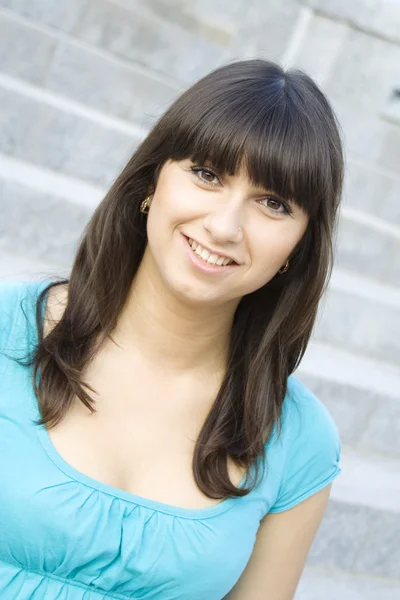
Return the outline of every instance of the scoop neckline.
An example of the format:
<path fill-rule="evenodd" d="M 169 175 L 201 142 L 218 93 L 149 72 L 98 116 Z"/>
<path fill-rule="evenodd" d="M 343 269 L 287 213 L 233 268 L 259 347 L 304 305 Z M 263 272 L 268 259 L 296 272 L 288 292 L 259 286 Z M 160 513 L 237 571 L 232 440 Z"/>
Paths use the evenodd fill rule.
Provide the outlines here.
<path fill-rule="evenodd" d="M 68 463 L 57 450 L 52 441 L 45 425 L 35 425 L 38 437 L 44 450 L 51 461 L 57 468 L 71 479 L 71 480 L 108 495 L 114 498 L 118 498 L 132 504 L 175 516 L 192 519 L 206 519 L 224 513 L 245 497 L 230 497 L 225 499 L 213 506 L 196 509 L 186 508 L 173 505 L 141 496 L 110 485 L 100 481 L 80 471 Z M 30 390 L 32 395 L 36 413 L 40 418 L 40 412 L 38 402 L 32 384 Z M 42 304 L 42 319 L 44 319 L 47 302 L 47 293 Z M 40 282 L 39 289 L 39 294 L 51 281 Z M 237 487 L 242 488 L 245 482 L 246 473 Z M 38 333 L 36 329 L 36 337 L 35 344 L 38 340 Z"/>

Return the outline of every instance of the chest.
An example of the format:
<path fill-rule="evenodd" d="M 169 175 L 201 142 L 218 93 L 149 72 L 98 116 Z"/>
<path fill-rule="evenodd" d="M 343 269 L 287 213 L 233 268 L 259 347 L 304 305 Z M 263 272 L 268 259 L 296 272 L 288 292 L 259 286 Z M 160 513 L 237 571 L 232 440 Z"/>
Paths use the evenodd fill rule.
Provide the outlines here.
<path fill-rule="evenodd" d="M 131 478 L 137 465 L 137 456 L 125 456 L 122 451 L 131 452 L 130 436 L 112 437 L 112 443 L 102 438 L 102 432 L 113 431 L 108 418 L 112 414 L 119 429 L 131 414 L 124 405 L 112 411 L 106 399 L 99 394 L 97 408 L 98 427 L 88 412 L 79 401 L 52 432 L 56 446 L 51 442 L 44 428 L 33 426 L 32 417 L 39 417 L 24 373 L 9 371 L 8 380 L 0 382 L 0 469 L 3 484 L 0 496 L 0 567 L 2 584 L 10 586 L 10 597 L 17 598 L 22 586 L 44 589 L 46 597 L 56 597 L 70 593 L 74 597 L 96 597 L 135 598 L 139 595 L 145 600 L 221 599 L 233 587 L 246 565 L 253 548 L 261 516 L 265 513 L 265 502 L 260 494 L 253 494 L 242 499 L 230 499 L 212 508 L 205 498 L 193 494 L 188 472 L 177 473 L 181 488 L 168 494 L 175 479 L 164 477 L 164 487 L 156 480 L 153 488 L 142 488 L 140 477 Z M 133 482 L 135 486 L 129 491 L 141 494 L 144 498 L 133 498 L 121 491 L 104 487 L 101 482 L 119 486 Z M 154 464 L 170 466 L 173 456 L 156 453 Z M 139 414 L 147 415 L 150 422 L 156 399 L 150 393 L 148 407 Z M 165 408 L 160 414 L 158 431 L 163 432 L 162 421 L 171 413 Z M 109 460 L 110 470 L 103 469 L 102 460 L 115 455 L 115 465 Z M 145 498 L 169 503 L 173 506 L 156 505 Z M 151 437 L 143 435 L 142 441 L 151 447 Z M 96 482 L 84 476 L 94 477 L 94 467 L 98 469 Z M 114 472 L 127 476 L 125 480 L 116 478 Z M 188 511 L 178 506 L 205 509 Z M 142 419 L 135 430 L 140 435 Z M 183 495 L 185 484 L 187 491 L 186 503 Z M 138 410 L 133 404 L 132 413 L 136 415 Z M 64 457 L 71 466 L 67 465 L 60 457 Z M 70 467 L 77 467 L 82 475 Z"/>
<path fill-rule="evenodd" d="M 108 361 L 101 360 L 89 368 L 84 378 L 96 391 L 95 411 L 92 415 L 79 399 L 75 398 L 71 408 L 62 421 L 54 428 L 49 431 L 49 436 L 55 448 L 65 461 L 80 472 L 101 482 L 142 497 L 184 508 L 199 509 L 216 505 L 220 501 L 208 497 L 198 488 L 193 475 L 192 463 L 196 440 L 211 408 L 217 389 L 197 376 L 175 378 L 160 378 L 136 365 L 129 366 L 109 357 Z M 243 477 L 245 471 L 229 460 L 228 469 L 232 482 L 238 485 Z"/>

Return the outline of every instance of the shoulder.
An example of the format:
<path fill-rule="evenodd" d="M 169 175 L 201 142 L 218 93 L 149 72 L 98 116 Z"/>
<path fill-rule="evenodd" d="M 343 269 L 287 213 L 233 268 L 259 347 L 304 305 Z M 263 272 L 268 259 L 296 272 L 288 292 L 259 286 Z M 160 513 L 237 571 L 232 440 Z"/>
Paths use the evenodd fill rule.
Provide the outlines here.
<path fill-rule="evenodd" d="M 32 281 L 0 281 L 0 353 L 1 371 L 3 371 L 3 366 L 7 364 L 9 359 L 24 356 L 30 346 L 31 342 L 35 335 L 35 328 L 36 306 L 37 294 L 42 282 Z"/>
<path fill-rule="evenodd" d="M 339 465 L 342 445 L 338 429 L 329 411 L 319 398 L 306 386 L 298 379 L 292 375 L 288 381 L 288 389 L 284 401 L 282 413 L 280 442 L 281 452 L 281 478 L 278 497 L 270 512 L 280 512 L 293 506 L 326 486 L 342 472 Z"/>
<path fill-rule="evenodd" d="M 338 429 L 334 420 L 328 409 L 318 397 L 303 383 L 296 377 L 291 375 L 288 380 L 288 386 L 283 408 L 283 427 L 290 438 L 300 436 L 302 437 L 305 443 L 308 439 L 316 441 L 326 435 L 336 440 L 339 436 Z"/>
<path fill-rule="evenodd" d="M 23 309 L 23 301 L 32 290 L 34 286 L 32 282 L 22 281 L 0 281 L 0 334 L 3 337 L 9 334 Z"/>
<path fill-rule="evenodd" d="M 41 292 L 52 283 L 46 280 L 12 281 L 0 281 L 0 343 L 3 348 L 11 338 L 20 336 L 25 337 L 31 330 L 36 328 L 36 317 L 37 301 Z"/>
<path fill-rule="evenodd" d="M 0 280 L 0 310 L 2 311 L 12 305 L 19 297 L 22 291 L 26 289 L 29 285 L 29 282 L 23 281 L 18 281 Z"/>

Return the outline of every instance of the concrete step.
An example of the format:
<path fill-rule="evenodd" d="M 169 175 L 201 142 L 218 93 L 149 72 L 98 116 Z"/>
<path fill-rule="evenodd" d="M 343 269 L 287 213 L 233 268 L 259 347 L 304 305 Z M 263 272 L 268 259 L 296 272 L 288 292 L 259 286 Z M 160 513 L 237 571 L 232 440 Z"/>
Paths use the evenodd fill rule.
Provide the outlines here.
<path fill-rule="evenodd" d="M 370 215 L 375 219 L 378 218 L 390 223 L 400 226 L 400 173 L 374 165 L 358 160 L 354 156 L 348 160 L 344 184 L 343 200 L 343 204 L 355 210 L 360 210 Z M 379 206 L 377 206 L 377 197 L 379 197 Z"/>
<path fill-rule="evenodd" d="M 171 0 L 167 3 L 159 0 L 109 0 L 114 4 L 136 13 L 140 10 L 164 20 L 174 23 L 187 30 L 201 35 L 207 39 L 214 40 L 224 46 L 229 44 L 237 32 L 238 24 L 249 18 L 249 11 L 243 11 L 243 2 L 237 1 L 233 3 L 226 0 L 217 3 L 212 0 L 202 0 L 201 9 L 194 3 L 183 0 Z"/>
<path fill-rule="evenodd" d="M 332 499 L 338 502 L 346 503 L 353 506 L 360 506 L 382 511 L 390 511 L 394 513 L 400 513 L 400 459 L 385 457 L 369 453 L 358 451 L 343 444 L 341 463 L 343 471 L 335 482 L 335 488 L 332 494 Z M 399 564 L 399 576 L 400 574 L 400 562 Z"/>
<path fill-rule="evenodd" d="M 133 122 L 149 128 L 176 96 L 179 85 L 165 75 L 153 71 L 143 66 L 119 59 L 107 52 L 64 34 L 33 23 L 16 15 L 11 11 L 0 8 L 0 72 L 74 100 L 107 114 Z M 157 35 L 151 38 L 153 43 L 159 32 L 156 28 Z"/>
<path fill-rule="evenodd" d="M 313 340 L 313 343 L 309 345 L 298 369 L 301 374 L 305 374 L 309 376 L 320 377 L 326 381 L 357 387 L 363 390 L 381 394 L 386 397 L 395 398 L 400 398 L 400 365 L 393 365 L 354 353 L 346 349 Z"/>
<path fill-rule="evenodd" d="M 347 573 L 337 569 L 325 569 L 306 566 L 300 581 L 298 587 L 294 600 L 339 600 L 397 600 L 400 596 L 400 584 L 393 580 L 375 577 L 356 575 L 352 573 Z"/>
<path fill-rule="evenodd" d="M 320 304 L 319 314 L 314 332 L 315 339 L 328 342 L 337 346 L 343 346 L 356 352 L 381 360 L 388 361 L 396 365 L 400 365 L 400 287 L 396 287 L 377 282 L 340 267 L 338 263 L 332 274 L 330 285 Z"/>
<path fill-rule="evenodd" d="M 0 151 L 5 155 L 76 178 L 96 184 L 104 188 L 109 186 L 144 136 L 144 130 L 119 119 L 113 118 L 52 93 L 4 75 L 0 74 L 0 104 L 2 108 L 0 115 Z"/>
<path fill-rule="evenodd" d="M 39 260 L 47 260 L 59 264 L 71 265 L 79 238 L 94 208 L 103 196 L 104 188 L 81 181 L 8 156 L 0 155 L 0 170 L 1 202 L 7 218 L 3 221 L 0 247 L 4 250 L 15 249 L 15 239 L 19 240 L 17 250 L 22 255 L 26 254 Z M 394 363 L 400 359 L 400 303 L 398 290 L 355 275 L 338 268 L 321 306 L 320 317 L 313 335 L 316 340 L 325 341 L 337 346 L 343 346 L 358 353 Z M 82 158 L 80 145 L 76 152 Z M 74 161 L 76 168 L 83 168 Z M 69 206 L 72 201 L 75 205 L 73 209 Z"/>
<path fill-rule="evenodd" d="M 365 390 L 358 386 L 348 384 L 344 382 L 339 383 L 327 380 L 322 376 L 311 376 L 303 372 L 300 365 L 298 372 L 298 377 L 327 407 L 338 427 L 343 443 L 353 447 L 360 451 L 376 453 L 383 456 L 400 458 L 400 397 L 394 398 L 372 390 Z M 384 379 L 384 369 L 381 370 L 380 380 Z"/>
<path fill-rule="evenodd" d="M 396 44 L 400 44 L 400 12 L 398 8 L 398 4 L 396 0 L 392 0 L 385 2 L 332 2 L 329 0 L 305 0 L 304 3 L 317 10 L 319 13 L 332 18 L 336 21 L 340 21 L 357 29 L 383 38 Z"/>
<path fill-rule="evenodd" d="M 52 37 L 65 44 L 77 42 L 80 48 L 97 49 L 105 56 L 121 58 L 121 64 L 142 66 L 179 85 L 179 82 L 191 82 L 199 78 L 209 70 L 208 65 L 215 65 L 223 62 L 227 55 L 225 47 L 230 40 L 225 31 L 195 19 L 193 13 L 188 19 L 198 24 L 197 31 L 192 31 L 186 27 L 158 14 L 143 3 L 130 3 L 129 9 L 109 0 L 75 0 L 71 3 L 62 2 L 54 5 L 45 0 L 24 0 L 14 3 L 2 0 L 4 17 L 20 25 L 17 37 L 22 33 L 23 28 L 40 33 L 47 38 Z M 25 34 L 20 36 L 25 45 L 30 43 Z M 168 13 L 172 13 L 174 7 L 170 6 Z"/>
<path fill-rule="evenodd" d="M 338 427 L 343 443 L 361 452 L 400 459 L 400 367 L 368 358 L 345 349 L 316 341 L 313 335 L 306 352 L 295 374 L 328 408 Z"/>
<path fill-rule="evenodd" d="M 399 286 L 400 260 L 400 226 L 390 221 L 344 204 L 341 209 L 340 216 L 340 223 L 337 241 L 337 253 L 336 264 L 358 274 L 395 286 Z M 398 196 L 396 201 L 398 205 Z"/>
<path fill-rule="evenodd" d="M 308 565 L 339 569 L 344 571 L 392 579 L 400 583 L 400 546 L 398 542 L 400 531 L 400 460 L 377 457 L 357 452 L 344 446 L 341 461 L 342 473 L 333 482 L 330 501 L 319 530 L 314 541 L 308 557 Z"/>

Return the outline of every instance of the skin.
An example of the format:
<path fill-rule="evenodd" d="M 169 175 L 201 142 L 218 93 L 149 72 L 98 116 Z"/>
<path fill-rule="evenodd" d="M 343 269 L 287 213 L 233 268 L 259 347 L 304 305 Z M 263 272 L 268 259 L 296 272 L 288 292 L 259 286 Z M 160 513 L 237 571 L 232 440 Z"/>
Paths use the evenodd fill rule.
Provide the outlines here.
<path fill-rule="evenodd" d="M 161 169 L 147 219 L 148 244 L 127 303 L 120 317 L 114 337 L 128 348 L 140 348 L 141 353 L 152 363 L 169 370 L 180 371 L 195 368 L 216 370 L 216 365 L 224 366 L 233 317 L 241 297 L 265 285 L 285 263 L 305 232 L 308 222 L 307 214 L 291 202 L 292 215 L 286 214 L 281 203 L 273 198 L 268 190 L 253 188 L 243 168 L 237 175 L 223 178 L 205 171 L 195 173 L 189 168 L 195 164 L 188 159 L 178 162 L 168 161 Z M 241 264 L 226 273 L 208 275 L 194 268 L 189 261 L 183 246 L 182 233 L 222 255 L 229 255 Z"/>

